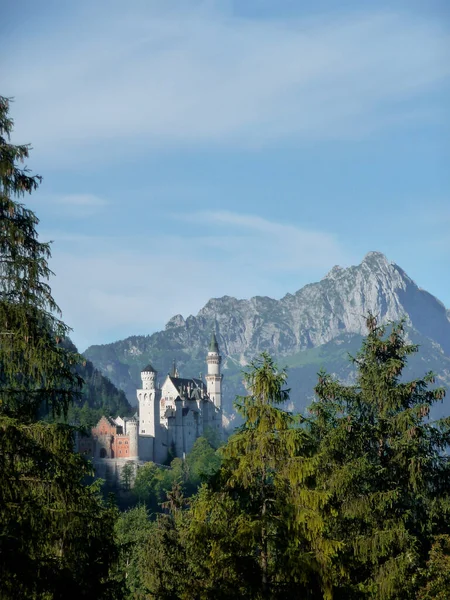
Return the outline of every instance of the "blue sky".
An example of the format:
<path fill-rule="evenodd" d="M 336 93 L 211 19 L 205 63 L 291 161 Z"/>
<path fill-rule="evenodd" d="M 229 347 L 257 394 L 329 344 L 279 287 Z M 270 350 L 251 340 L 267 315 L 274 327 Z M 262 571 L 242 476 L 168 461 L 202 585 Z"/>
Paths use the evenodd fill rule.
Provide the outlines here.
<path fill-rule="evenodd" d="M 41 188 L 26 202 L 39 215 L 41 239 L 53 239 L 53 291 L 81 351 L 93 343 L 105 343 L 133 334 L 147 334 L 161 328 L 173 314 L 196 314 L 210 297 L 267 295 L 278 298 L 322 277 L 335 265 L 358 264 L 369 250 L 379 250 L 403 268 L 420 285 L 450 307 L 450 111 L 450 3 L 438 0 L 374 2 L 268 0 L 230 1 L 77 0 L 7 0 L 2 9 L 2 94 L 15 98 L 11 112 L 15 122 L 14 142 L 30 142 L 34 148 L 28 166 L 45 177 Z"/>

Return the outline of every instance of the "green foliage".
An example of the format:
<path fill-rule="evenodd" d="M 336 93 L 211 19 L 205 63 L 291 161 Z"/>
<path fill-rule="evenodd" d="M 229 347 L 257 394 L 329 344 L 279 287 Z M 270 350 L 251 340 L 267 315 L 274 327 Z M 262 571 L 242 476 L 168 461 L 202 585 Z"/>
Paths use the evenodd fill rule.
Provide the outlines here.
<path fill-rule="evenodd" d="M 115 541 L 118 549 L 119 559 L 114 569 L 113 574 L 114 578 L 121 586 L 125 590 L 124 597 L 135 600 L 146 598 L 145 591 L 141 577 L 142 573 L 141 565 L 142 557 L 148 539 L 152 533 L 152 526 L 150 522 L 148 512 L 144 506 L 138 506 L 127 511 L 121 514 L 114 526 Z"/>
<path fill-rule="evenodd" d="M 297 455 L 303 433 L 297 428 L 294 417 L 279 407 L 289 396 L 285 387 L 286 371 L 280 371 L 266 353 L 251 364 L 245 378 L 249 395 L 238 399 L 236 405 L 245 420 L 244 424 L 220 451 L 223 460 L 221 469 L 190 501 L 190 510 L 171 520 L 170 534 L 177 550 L 176 557 L 186 557 L 183 574 L 184 589 L 172 589 L 173 598 L 286 598 L 296 591 L 300 593 L 318 589 L 316 580 L 298 540 L 289 543 L 288 521 L 285 504 L 289 487 L 283 466 Z M 161 567 L 160 563 L 154 565 L 153 572 L 160 572 Z M 158 522 L 160 527 L 167 526 L 162 517 Z M 306 586 L 306 571 L 312 576 Z M 164 580 L 158 579 L 158 585 L 164 588 Z M 199 450 L 204 443 L 198 443 Z"/>
<path fill-rule="evenodd" d="M 172 490 L 168 494 L 168 499 L 165 505 L 166 513 L 159 515 L 153 524 L 141 556 L 140 566 L 142 579 L 149 598 L 157 598 L 161 600 L 181 599 L 186 600 L 198 597 L 192 587 L 191 565 L 200 565 L 188 551 L 186 540 L 187 514 L 182 510 L 186 504 L 181 491 L 180 483 L 175 483 Z"/>
<path fill-rule="evenodd" d="M 151 598 L 270 598 L 379 599 L 448 598 L 450 588 L 449 465 L 445 452 L 449 442 L 449 418 L 433 423 L 428 417 L 432 404 L 443 398 L 443 389 L 430 389 L 432 374 L 407 382 L 401 377 L 409 356 L 418 350 L 403 339 L 403 323 L 389 328 L 378 327 L 372 316 L 368 318 L 369 334 L 354 361 L 358 373 L 355 385 L 347 387 L 322 371 L 316 388 L 317 400 L 311 407 L 309 417 L 297 420 L 279 407 L 287 398 L 285 371 L 280 371 L 266 353 L 251 365 L 245 377 L 248 395 L 238 399 L 237 406 L 245 422 L 221 450 L 222 467 L 187 503 L 180 495 L 181 484 L 177 484 L 167 513 L 157 517 L 143 554 L 142 579 Z M 196 449 L 202 456 L 203 440 Z M 192 463 L 201 464 L 193 452 Z"/>
<path fill-rule="evenodd" d="M 104 506 L 100 498 L 98 485 L 91 486 L 83 485 L 83 481 L 92 473 L 90 466 L 81 456 L 74 453 L 72 430 L 66 426 L 38 424 L 22 425 L 7 417 L 0 417 L 0 470 L 2 474 L 2 483 L 0 487 L 0 554 L 2 558 L 0 564 L 1 598 L 64 598 L 68 588 L 78 597 L 110 598 L 114 591 L 108 580 L 108 570 L 115 556 L 113 540 L 113 524 L 116 516 L 115 511 Z"/>
<path fill-rule="evenodd" d="M 18 417 L 29 422 L 35 419 L 40 408 L 45 404 L 55 414 L 64 413 L 73 399 L 77 396 L 82 382 L 74 368 L 79 359 L 76 353 L 66 350 L 61 344 L 69 329 L 58 317 L 60 311 L 51 294 L 51 290 L 47 282 L 51 274 L 47 261 L 50 256 L 50 244 L 39 242 L 36 228 L 38 220 L 35 214 L 14 199 L 36 189 L 41 178 L 37 176 L 31 176 L 26 168 L 21 169 L 16 165 L 28 158 L 29 146 L 15 146 L 9 143 L 13 121 L 8 117 L 9 101 L 0 96 L 0 361 L 0 414 Z"/>
<path fill-rule="evenodd" d="M 221 463 L 221 459 L 219 453 L 213 448 L 208 440 L 204 437 L 200 437 L 195 442 L 190 453 L 186 456 L 186 472 L 184 484 L 185 491 L 189 496 L 196 491 L 202 482 L 208 481 L 216 474 L 220 467 Z"/>
<path fill-rule="evenodd" d="M 428 418 L 430 407 L 443 398 L 444 389 L 428 389 L 434 378 L 430 373 L 421 379 L 406 382 L 400 379 L 408 357 L 418 348 L 404 341 L 402 324 L 392 326 L 389 333 L 370 315 L 368 321 L 369 334 L 354 362 L 357 368 L 357 380 L 355 386 L 344 386 L 322 371 L 316 390 L 318 400 L 310 408 L 312 416 L 307 426 L 317 446 L 310 457 L 300 457 L 292 471 L 292 502 L 298 506 L 297 521 L 317 547 L 331 538 L 342 545 L 337 560 L 322 565 L 324 579 L 339 598 L 366 597 L 383 599 L 416 597 L 419 580 L 417 576 L 418 569 L 424 565 L 434 534 L 446 532 L 450 506 L 448 500 L 449 478 L 449 464 L 444 452 L 450 440 L 448 419 L 433 423 Z"/>
<path fill-rule="evenodd" d="M 13 121 L 8 117 L 9 103 L 7 99 L 0 97 L 0 473 L 0 593 L 2 598 L 47 599 L 67 598 L 67 590 L 77 598 L 112 598 L 116 592 L 107 575 L 115 554 L 112 531 L 116 511 L 104 506 L 100 498 L 97 485 L 89 486 L 84 483 L 92 473 L 90 466 L 83 458 L 73 452 L 73 431 L 70 427 L 36 422 L 41 412 L 49 412 L 54 416 L 65 416 L 71 403 L 79 399 L 82 379 L 77 370 L 81 357 L 63 344 L 69 329 L 59 318 L 60 313 L 47 282 L 51 274 L 47 261 L 50 256 L 50 245 L 40 242 L 36 228 L 38 220 L 34 214 L 14 199 L 35 190 L 41 179 L 16 165 L 28 157 L 28 146 L 15 146 L 8 143 Z"/>
<path fill-rule="evenodd" d="M 237 406 L 245 419 L 245 423 L 220 451 L 223 461 L 219 472 L 211 477 L 208 485 L 203 485 L 196 496 L 189 500 L 190 508 L 184 511 L 180 483 L 176 488 L 169 513 L 158 516 L 145 556 L 143 578 L 152 598 L 202 598 L 206 599 L 233 598 L 284 598 L 302 594 L 317 594 L 320 589 L 318 580 L 306 549 L 299 539 L 293 539 L 289 529 L 290 516 L 285 504 L 289 494 L 289 484 L 284 466 L 296 458 L 304 436 L 293 417 L 278 406 L 288 398 L 288 392 L 285 388 L 286 371 L 279 371 L 268 355 L 264 354 L 252 364 L 245 376 L 249 394 L 238 399 Z M 200 440 L 188 460 L 194 465 L 203 465 L 196 455 L 205 456 L 205 442 Z"/>
<path fill-rule="evenodd" d="M 129 491 L 131 487 L 134 475 L 134 468 L 132 464 L 128 463 L 122 468 L 120 475 L 120 480 L 122 488 L 126 491 Z"/>
<path fill-rule="evenodd" d="M 151 513 L 160 512 L 162 504 L 167 501 L 167 495 L 178 482 L 181 486 L 184 494 L 188 497 L 192 496 L 198 489 L 201 483 L 210 479 L 220 468 L 221 460 L 219 455 L 204 437 L 196 439 L 192 450 L 184 461 L 177 457 L 171 461 L 170 467 L 160 466 L 150 462 L 145 464 L 138 469 L 132 492 L 137 502 L 145 505 Z"/>
<path fill-rule="evenodd" d="M 80 397 L 75 398 L 68 408 L 66 414 L 56 416 L 47 410 L 41 410 L 40 417 L 48 422 L 68 423 L 88 431 L 97 424 L 102 415 L 118 416 L 129 416 L 133 414 L 133 410 L 127 400 L 124 392 L 120 390 L 96 369 L 90 361 L 83 359 L 82 363 L 76 365 L 75 369 L 77 373 L 83 380 Z M 76 348 L 69 339 L 65 339 L 62 343 L 65 348 L 73 352 L 77 352 Z"/>
<path fill-rule="evenodd" d="M 244 376 L 245 385 L 249 392 L 247 396 L 238 398 L 235 406 L 244 420 L 243 425 L 222 450 L 224 460 L 221 475 L 219 498 L 223 489 L 238 503 L 239 509 L 236 514 L 239 521 L 244 513 L 250 536 L 247 541 L 247 554 L 256 558 L 256 564 L 252 572 L 259 572 L 259 581 L 257 586 L 252 582 L 254 597 L 277 598 L 287 594 L 290 577 L 280 581 L 279 572 L 280 564 L 287 559 L 286 550 L 286 524 L 284 520 L 286 494 L 289 484 L 286 478 L 285 466 L 297 455 L 302 437 L 300 432 L 295 426 L 296 422 L 293 416 L 279 407 L 289 398 L 289 391 L 285 387 L 287 376 L 286 370 L 279 371 L 270 356 L 263 352 L 260 358 L 252 362 Z"/>
<path fill-rule="evenodd" d="M 450 535 L 446 534 L 437 536 L 434 540 L 426 566 L 423 572 L 423 576 L 425 580 L 425 584 L 420 590 L 417 596 L 418 600 L 448 600 L 450 597 Z"/>

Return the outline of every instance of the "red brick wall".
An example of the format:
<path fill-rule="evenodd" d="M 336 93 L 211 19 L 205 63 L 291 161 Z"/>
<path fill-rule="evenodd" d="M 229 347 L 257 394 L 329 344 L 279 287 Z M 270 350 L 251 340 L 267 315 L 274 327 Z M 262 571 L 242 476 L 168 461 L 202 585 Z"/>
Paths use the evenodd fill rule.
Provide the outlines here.
<path fill-rule="evenodd" d="M 114 452 L 115 458 L 120 458 L 129 457 L 129 440 L 128 436 L 119 435 L 115 437 L 112 446 Z"/>
<path fill-rule="evenodd" d="M 117 433 L 117 426 L 113 425 L 104 417 L 102 417 L 96 427 L 91 430 L 92 437 L 97 439 L 97 445 L 100 441 L 102 447 L 106 447 L 107 457 L 114 458 L 126 458 L 130 456 L 129 447 L 129 437 Z M 93 446 L 91 451 L 93 454 Z"/>
<path fill-rule="evenodd" d="M 112 436 L 116 435 L 117 429 L 116 425 L 111 425 L 108 420 L 104 417 L 102 417 L 96 427 L 92 428 L 92 435 L 100 436 L 101 435 L 112 435 Z"/>

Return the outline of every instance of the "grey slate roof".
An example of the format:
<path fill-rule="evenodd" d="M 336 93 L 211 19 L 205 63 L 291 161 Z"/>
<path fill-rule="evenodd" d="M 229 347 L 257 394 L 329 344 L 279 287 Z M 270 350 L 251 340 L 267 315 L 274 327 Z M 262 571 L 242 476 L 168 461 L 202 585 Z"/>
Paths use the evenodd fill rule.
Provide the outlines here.
<path fill-rule="evenodd" d="M 219 351 L 217 340 L 214 332 L 213 331 L 211 338 L 209 349 L 209 352 L 213 352 L 218 353 Z"/>
<path fill-rule="evenodd" d="M 149 362 L 148 365 L 141 370 L 141 372 L 155 372 L 156 374 L 156 371 Z"/>
<path fill-rule="evenodd" d="M 199 379 L 195 378 L 186 378 L 174 377 L 169 375 L 170 379 L 175 386 L 179 392 L 182 388 L 192 387 L 194 389 L 198 387 L 204 390 L 205 386 L 203 381 Z"/>

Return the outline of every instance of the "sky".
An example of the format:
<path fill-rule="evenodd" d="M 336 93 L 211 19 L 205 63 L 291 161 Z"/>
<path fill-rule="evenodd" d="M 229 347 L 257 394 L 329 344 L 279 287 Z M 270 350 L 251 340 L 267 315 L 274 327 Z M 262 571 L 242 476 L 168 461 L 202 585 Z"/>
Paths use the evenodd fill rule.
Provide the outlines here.
<path fill-rule="evenodd" d="M 344 267 L 360 263 L 367 252 L 377 250 L 402 267 L 414 281 L 450 307 L 450 3 L 446 0 L 363 1 L 307 0 L 128 0 L 4 0 L 0 28 L 0 94 L 14 98 L 10 112 L 15 122 L 13 143 L 32 143 L 28 168 L 44 177 L 40 189 L 24 201 L 40 218 L 39 233 L 41 241 L 52 241 L 52 290 L 79 349 L 161 329 L 174 314 L 195 315 L 210 298 L 226 295 L 247 298 L 257 295 L 279 298 L 321 278 L 336 264 Z"/>

